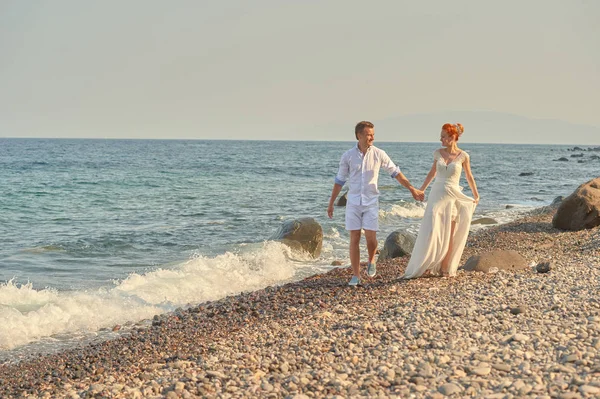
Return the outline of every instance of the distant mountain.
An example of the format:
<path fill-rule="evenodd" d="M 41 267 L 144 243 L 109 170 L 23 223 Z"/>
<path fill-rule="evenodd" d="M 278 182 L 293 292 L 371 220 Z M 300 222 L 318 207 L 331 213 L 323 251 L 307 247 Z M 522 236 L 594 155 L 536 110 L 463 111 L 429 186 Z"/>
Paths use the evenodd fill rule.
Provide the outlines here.
<path fill-rule="evenodd" d="M 379 120 L 374 120 L 377 141 L 433 142 L 438 140 L 441 127 L 446 122 L 464 124 L 465 132 L 461 138 L 462 142 L 481 143 L 512 143 L 537 144 L 600 145 L 600 127 L 580 125 L 558 120 L 528 118 L 523 116 L 487 111 L 450 111 L 434 113 L 409 115 Z"/>

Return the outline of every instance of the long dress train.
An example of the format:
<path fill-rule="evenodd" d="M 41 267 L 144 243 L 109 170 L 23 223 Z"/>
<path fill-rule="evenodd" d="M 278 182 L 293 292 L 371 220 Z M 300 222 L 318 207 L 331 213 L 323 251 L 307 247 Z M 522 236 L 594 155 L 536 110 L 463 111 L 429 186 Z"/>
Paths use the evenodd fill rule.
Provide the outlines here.
<path fill-rule="evenodd" d="M 463 162 L 470 157 L 466 152 L 462 151 L 453 161 L 447 165 L 439 150 L 435 150 L 434 157 L 436 163 L 436 176 L 429 195 L 425 212 L 410 260 L 403 278 L 415 278 L 420 276 L 428 270 L 433 274 L 439 274 L 441 270 L 441 264 L 449 250 L 450 254 L 447 273 L 451 276 L 455 276 L 467 239 L 475 206 L 474 199 L 462 193 L 462 188 L 459 184 Z M 456 222 L 454 233 L 452 237 L 452 247 L 449 249 L 452 225 L 452 221 Z"/>

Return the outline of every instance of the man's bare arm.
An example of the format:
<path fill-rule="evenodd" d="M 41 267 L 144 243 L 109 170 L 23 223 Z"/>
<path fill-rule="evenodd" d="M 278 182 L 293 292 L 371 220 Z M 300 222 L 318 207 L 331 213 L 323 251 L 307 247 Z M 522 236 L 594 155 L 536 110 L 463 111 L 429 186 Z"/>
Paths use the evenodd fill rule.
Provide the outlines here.
<path fill-rule="evenodd" d="M 335 200 L 341 191 L 343 186 L 339 184 L 335 183 L 333 187 L 332 192 L 327 210 L 327 215 L 328 213 L 329 218 L 333 218 L 334 204 Z"/>

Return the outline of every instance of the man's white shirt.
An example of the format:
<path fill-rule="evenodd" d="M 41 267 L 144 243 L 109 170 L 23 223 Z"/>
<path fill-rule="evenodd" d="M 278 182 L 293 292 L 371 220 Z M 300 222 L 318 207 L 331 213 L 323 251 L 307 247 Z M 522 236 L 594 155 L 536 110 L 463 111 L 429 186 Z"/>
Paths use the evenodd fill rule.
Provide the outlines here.
<path fill-rule="evenodd" d="M 400 173 L 400 170 L 389 157 L 386 152 L 374 146 L 369 147 L 364 155 L 360 150 L 357 143 L 355 147 L 345 152 L 341 158 L 338 172 L 335 178 L 335 183 L 343 186 L 346 182 L 350 184 L 347 199 L 348 204 L 355 205 L 369 206 L 378 204 L 379 191 L 377 186 L 379 171 L 381 167 L 394 178 Z"/>

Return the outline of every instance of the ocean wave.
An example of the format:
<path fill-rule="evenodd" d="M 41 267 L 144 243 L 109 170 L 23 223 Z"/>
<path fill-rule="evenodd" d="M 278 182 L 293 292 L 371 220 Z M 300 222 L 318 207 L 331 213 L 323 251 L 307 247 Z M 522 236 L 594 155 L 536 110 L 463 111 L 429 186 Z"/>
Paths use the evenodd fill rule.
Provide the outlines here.
<path fill-rule="evenodd" d="M 182 306 L 199 303 L 250 290 L 256 290 L 293 279 L 299 264 L 293 260 L 295 256 L 302 261 L 302 256 L 292 253 L 288 247 L 276 242 L 266 242 L 259 248 L 253 248 L 247 252 L 234 254 L 229 252 L 212 258 L 199 256 L 171 269 L 159 269 L 143 274 L 132 274 L 122 281 L 116 282 L 114 287 L 107 287 L 93 291 L 59 291 L 52 289 L 35 290 L 30 283 L 19 285 L 12 280 L 0 285 L 0 317 L 3 321 L 0 326 L 0 349 L 10 349 L 54 336 L 90 333 L 119 324 L 151 318 L 153 315 L 168 312 Z"/>
<path fill-rule="evenodd" d="M 398 204 L 393 204 L 390 209 L 386 210 L 380 209 L 379 212 L 379 218 L 384 221 L 388 219 L 400 217 L 401 218 L 411 218 L 418 219 L 424 217 L 425 208 L 426 204 L 418 204 L 406 202 L 401 202 Z"/>

